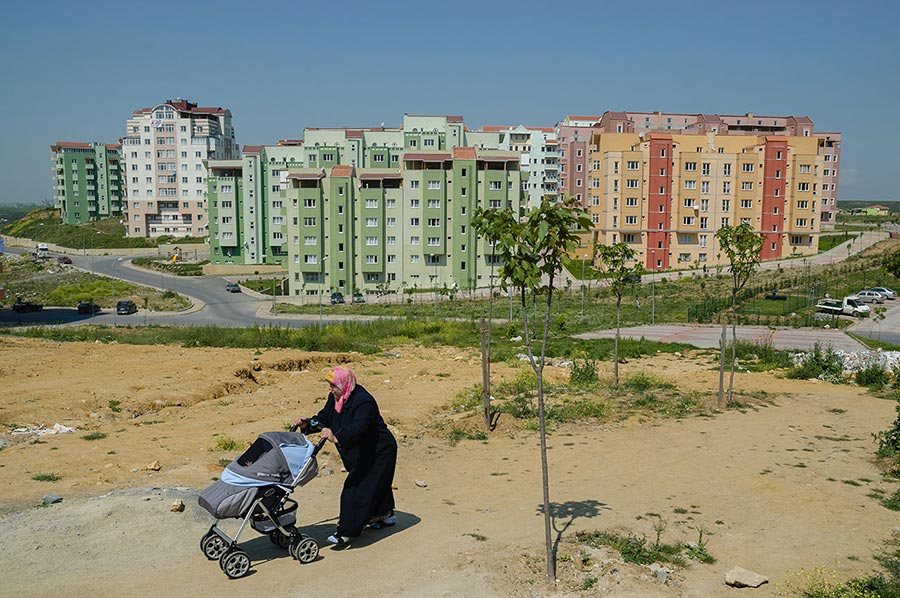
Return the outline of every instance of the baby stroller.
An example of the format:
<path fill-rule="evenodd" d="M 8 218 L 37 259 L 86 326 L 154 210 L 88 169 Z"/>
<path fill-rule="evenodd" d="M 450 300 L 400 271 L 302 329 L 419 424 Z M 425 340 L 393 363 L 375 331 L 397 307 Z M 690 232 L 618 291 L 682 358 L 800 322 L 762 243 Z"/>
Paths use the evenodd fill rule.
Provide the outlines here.
<path fill-rule="evenodd" d="M 201 551 L 209 560 L 218 560 L 222 570 L 231 579 L 239 578 L 247 574 L 250 568 L 250 556 L 237 546 L 240 535 L 248 523 L 257 532 L 267 535 L 274 544 L 289 551 L 292 557 L 303 564 L 311 562 L 318 556 L 319 546 L 315 540 L 299 532 L 295 527 L 298 502 L 289 498 L 295 487 L 304 485 L 318 475 L 316 456 L 324 444 L 324 437 L 315 446 L 301 433 L 295 432 L 296 427 L 289 432 L 267 432 L 260 435 L 247 451 L 227 466 L 218 480 L 200 493 L 198 503 L 217 519 L 235 518 L 243 519 L 233 540 L 217 526 L 215 521 L 200 542 Z"/>

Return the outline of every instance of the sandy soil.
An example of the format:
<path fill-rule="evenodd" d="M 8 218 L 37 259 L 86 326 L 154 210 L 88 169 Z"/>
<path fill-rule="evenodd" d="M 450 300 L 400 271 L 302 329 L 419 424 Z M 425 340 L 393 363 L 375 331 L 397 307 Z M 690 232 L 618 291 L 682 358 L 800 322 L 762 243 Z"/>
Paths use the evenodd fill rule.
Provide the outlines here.
<path fill-rule="evenodd" d="M 463 441 L 451 447 L 439 427 L 454 416 L 437 410 L 461 389 L 481 381 L 478 355 L 453 349 L 398 348 L 382 356 L 304 354 L 299 352 L 143 347 L 3 338 L 0 348 L 0 424 L 7 427 L 62 424 L 78 428 L 74 434 L 43 436 L 4 434 L 0 460 L 0 596 L 113 595 L 197 596 L 202 595 L 454 596 L 726 596 L 738 593 L 772 597 L 801 569 L 825 566 L 844 577 L 873 570 L 872 550 L 897 524 L 896 515 L 865 495 L 875 488 L 893 491 L 872 464 L 872 432 L 886 428 L 893 419 L 893 404 L 856 388 L 787 380 L 768 374 L 739 374 L 735 385 L 744 391 L 765 390 L 774 400 L 742 411 L 676 420 L 637 419 L 600 425 L 566 425 L 550 435 L 551 499 L 555 505 L 560 583 L 554 591 L 545 587 L 538 434 L 503 421 L 487 442 Z M 323 550 L 318 561 L 302 566 L 252 530 L 241 538 L 254 563 L 250 576 L 231 582 L 199 552 L 198 543 L 213 519 L 196 505 L 196 494 L 221 472 L 220 462 L 237 454 L 215 449 L 220 436 L 248 445 L 260 432 L 279 428 L 298 415 L 314 413 L 324 394 L 323 369 L 339 361 L 347 361 L 377 398 L 401 445 L 396 479 L 399 525 L 387 531 L 367 531 L 349 551 Z M 715 564 L 676 569 L 663 584 L 645 567 L 623 564 L 611 551 L 587 549 L 573 541 L 577 530 L 614 529 L 653 535 L 651 512 L 669 523 L 662 540 L 696 540 L 698 527 L 706 530 Z M 334 527 L 343 472 L 332 450 L 319 458 L 324 474 L 294 494 L 301 501 L 300 525 L 321 543 Z M 716 387 L 717 373 L 708 354 L 635 360 L 622 366 L 622 374 L 651 370 L 681 386 L 707 392 Z M 773 582 L 756 590 L 734 590 L 723 586 L 724 573 L 736 565 L 767 575 Z M 63 496 L 62 503 L 38 507 L 46 492 Z M 31 479 L 42 472 L 62 476 L 53 483 Z M 496 377 L 513 376 L 511 367 L 497 364 Z M 177 498 L 187 503 L 183 513 L 169 511 Z M 84 440 L 92 432 L 106 433 L 105 439 Z M 565 370 L 550 368 L 549 376 L 566 376 Z M 233 534 L 236 520 L 222 525 Z"/>

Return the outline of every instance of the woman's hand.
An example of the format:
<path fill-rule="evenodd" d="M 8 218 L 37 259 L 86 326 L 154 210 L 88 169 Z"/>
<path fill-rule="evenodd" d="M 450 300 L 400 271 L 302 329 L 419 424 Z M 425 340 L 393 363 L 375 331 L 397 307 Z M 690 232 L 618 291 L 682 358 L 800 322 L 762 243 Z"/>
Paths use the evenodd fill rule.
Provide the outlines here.
<path fill-rule="evenodd" d="M 335 445 L 339 444 L 337 439 L 333 432 L 330 428 L 323 428 L 320 433 L 322 437 L 323 437 L 330 441 Z"/>
<path fill-rule="evenodd" d="M 300 417 L 293 422 L 293 426 L 299 429 L 302 433 L 306 432 L 309 426 L 309 419 Z"/>

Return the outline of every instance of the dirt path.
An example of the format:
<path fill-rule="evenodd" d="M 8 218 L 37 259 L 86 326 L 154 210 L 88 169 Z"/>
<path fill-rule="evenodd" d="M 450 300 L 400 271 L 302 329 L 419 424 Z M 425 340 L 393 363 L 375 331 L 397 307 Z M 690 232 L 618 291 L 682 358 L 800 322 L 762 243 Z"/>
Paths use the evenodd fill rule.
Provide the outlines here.
<path fill-rule="evenodd" d="M 49 342 L 4 338 L 0 347 L 0 378 L 3 382 L 2 425 L 75 425 L 75 434 L 37 437 L 5 435 L 0 458 L 0 580 L 0 595 L 23 597 L 57 595 L 150 595 L 514 596 L 551 595 L 543 587 L 543 533 L 538 435 L 504 425 L 485 442 L 463 441 L 451 447 L 437 427 L 452 416 L 435 416 L 433 410 L 481 378 L 476 354 L 449 349 L 400 348 L 378 357 L 312 355 L 295 352 L 173 348 Z M 886 428 L 893 419 L 893 404 L 852 387 L 786 380 L 767 374 L 740 374 L 736 386 L 745 391 L 764 391 L 771 403 L 710 417 L 563 426 L 550 435 L 551 499 L 556 505 L 561 557 L 559 595 L 658 596 L 723 596 L 735 592 L 722 585 L 724 572 L 737 565 L 768 575 L 773 583 L 747 594 L 769 596 L 799 569 L 826 566 L 844 577 L 873 569 L 872 548 L 897 525 L 896 515 L 865 495 L 875 488 L 893 491 L 873 467 L 871 432 Z M 296 415 L 314 412 L 322 398 L 321 369 L 347 359 L 380 404 L 402 447 L 396 478 L 399 524 L 388 532 L 368 532 L 347 552 L 324 550 L 318 562 L 301 566 L 254 532 L 243 537 L 255 571 L 245 579 L 230 581 L 200 554 L 198 543 L 212 519 L 196 505 L 196 493 L 221 471 L 220 460 L 235 454 L 214 449 L 219 436 L 248 444 L 261 431 L 280 428 Z M 716 563 L 676 570 L 664 586 L 644 567 L 622 564 L 610 554 L 574 545 L 575 531 L 614 528 L 652 535 L 652 512 L 668 523 L 663 540 L 696 540 L 698 527 L 706 530 Z M 298 492 L 303 530 L 321 541 L 332 531 L 343 474 L 334 453 L 319 460 L 324 474 Z M 707 391 L 717 385 L 711 357 L 699 353 L 690 357 L 664 356 L 624 364 L 622 372 L 652 371 L 683 387 Z M 63 496 L 64 502 L 43 508 L 34 507 L 48 491 Z M 57 483 L 32 480 L 40 472 L 61 475 Z M 176 498 L 187 503 L 183 514 L 168 511 Z M 512 376 L 513 369 L 498 363 L 497 375 Z M 81 438 L 93 431 L 108 435 L 92 441 Z M 592 591 L 576 589 L 595 578 Z"/>

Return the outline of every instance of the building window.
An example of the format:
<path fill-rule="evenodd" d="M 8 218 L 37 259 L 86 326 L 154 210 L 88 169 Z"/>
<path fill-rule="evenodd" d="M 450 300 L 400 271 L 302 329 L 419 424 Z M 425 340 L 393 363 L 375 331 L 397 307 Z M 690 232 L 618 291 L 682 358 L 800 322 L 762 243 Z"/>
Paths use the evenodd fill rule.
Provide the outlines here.
<path fill-rule="evenodd" d="M 314 217 L 305 217 L 303 220 L 303 225 L 306 226 L 316 226 L 316 218 Z"/>
<path fill-rule="evenodd" d="M 626 188 L 638 188 L 639 186 L 639 180 L 637 179 L 627 179 L 626 182 Z"/>
<path fill-rule="evenodd" d="M 304 239 L 304 245 L 309 246 L 313 246 L 317 245 L 317 237 L 315 236 L 305 236 Z"/>
<path fill-rule="evenodd" d="M 685 161 L 684 166 L 685 171 L 690 172 L 695 172 L 697 169 L 697 163 L 695 162 L 686 162 Z"/>
<path fill-rule="evenodd" d="M 396 245 L 396 236 L 388 236 L 386 239 L 386 244 L 390 246 L 392 246 Z"/>
<path fill-rule="evenodd" d="M 744 191 L 752 191 L 754 186 L 753 182 L 747 181 L 743 181 L 741 184 L 741 190 Z"/>
<path fill-rule="evenodd" d="M 365 240 L 366 247 L 367 246 L 376 246 L 378 245 L 377 241 L 377 237 L 373 236 L 367 236 Z"/>
<path fill-rule="evenodd" d="M 420 219 L 417 217 L 412 217 L 414 218 L 410 218 L 410 226 L 416 227 L 420 226 Z"/>
<path fill-rule="evenodd" d="M 490 181 L 489 184 L 489 190 L 502 190 L 501 183 L 500 181 Z"/>
<path fill-rule="evenodd" d="M 688 217 L 683 217 L 683 225 L 688 226 L 694 226 L 695 222 L 695 218 L 692 216 L 686 216 Z"/>
<path fill-rule="evenodd" d="M 742 165 L 742 172 L 747 173 L 754 172 L 754 164 L 752 163 L 745 163 L 743 164 Z"/>
<path fill-rule="evenodd" d="M 420 240 L 419 236 L 411 236 L 410 239 L 410 245 L 418 246 L 420 244 Z"/>
<path fill-rule="evenodd" d="M 634 207 L 638 206 L 638 198 L 636 197 L 627 197 L 625 201 L 625 206 L 628 207 Z"/>
<path fill-rule="evenodd" d="M 376 218 L 366 218 L 365 225 L 367 227 L 377 227 L 378 225 L 378 219 Z"/>
<path fill-rule="evenodd" d="M 639 168 L 639 162 L 637 161 L 627 161 L 627 165 L 626 166 L 628 170 L 638 170 Z"/>
<path fill-rule="evenodd" d="M 371 209 L 376 208 L 378 207 L 378 203 L 377 199 L 367 199 L 365 205 L 366 208 L 370 208 Z"/>
<path fill-rule="evenodd" d="M 732 165 L 731 163 L 727 163 L 723 165 L 723 175 L 726 176 L 730 176 L 731 174 Z"/>
<path fill-rule="evenodd" d="M 440 246 L 440 237 L 428 237 L 427 240 L 427 245 L 430 247 L 435 247 Z"/>
<path fill-rule="evenodd" d="M 413 264 L 418 264 L 420 260 L 420 256 L 418 255 L 410 255 L 410 263 Z"/>
<path fill-rule="evenodd" d="M 420 181 L 416 180 L 410 180 L 410 189 L 419 189 L 420 187 Z"/>
<path fill-rule="evenodd" d="M 685 180 L 684 185 L 684 189 L 689 190 L 696 190 L 697 186 L 695 180 Z"/>
<path fill-rule="evenodd" d="M 625 224 L 628 224 L 633 225 L 637 224 L 637 216 L 625 216 Z"/>
<path fill-rule="evenodd" d="M 410 208 L 414 208 L 415 209 L 420 207 L 420 200 L 418 199 L 411 199 L 410 202 Z"/>
<path fill-rule="evenodd" d="M 427 226 L 430 227 L 440 227 L 441 225 L 441 220 L 437 218 L 431 218 L 427 219 Z"/>
<path fill-rule="evenodd" d="M 744 199 L 740 200 L 740 207 L 744 209 L 747 209 L 752 208 L 752 200 L 748 199 Z"/>
<path fill-rule="evenodd" d="M 798 183 L 798 191 L 809 191 L 810 186 L 808 182 L 802 182 Z"/>
<path fill-rule="evenodd" d="M 317 264 L 318 262 L 318 257 L 315 255 L 305 255 L 304 258 L 304 263 L 307 264 Z"/>
<path fill-rule="evenodd" d="M 377 264 L 378 262 L 378 256 L 376 255 L 366 255 L 365 258 L 365 263 L 368 264 Z"/>
<path fill-rule="evenodd" d="M 437 190 L 441 189 L 441 181 L 437 180 L 429 180 L 428 183 L 428 189 L 431 190 Z"/>

